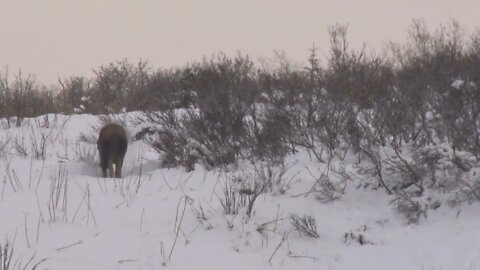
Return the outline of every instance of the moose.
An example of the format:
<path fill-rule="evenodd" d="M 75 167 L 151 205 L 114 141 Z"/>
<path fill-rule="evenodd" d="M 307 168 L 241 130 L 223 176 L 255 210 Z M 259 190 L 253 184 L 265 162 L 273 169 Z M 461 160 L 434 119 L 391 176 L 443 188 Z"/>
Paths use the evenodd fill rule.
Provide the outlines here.
<path fill-rule="evenodd" d="M 97 142 L 97 148 L 99 153 L 100 159 L 100 166 L 102 170 L 103 176 L 105 179 L 107 176 L 107 168 L 108 170 L 108 177 L 112 178 L 113 177 L 120 178 L 122 169 L 123 161 L 127 148 L 128 141 L 125 129 L 121 125 L 113 123 L 109 123 L 104 126 L 100 131 L 99 136 Z"/>

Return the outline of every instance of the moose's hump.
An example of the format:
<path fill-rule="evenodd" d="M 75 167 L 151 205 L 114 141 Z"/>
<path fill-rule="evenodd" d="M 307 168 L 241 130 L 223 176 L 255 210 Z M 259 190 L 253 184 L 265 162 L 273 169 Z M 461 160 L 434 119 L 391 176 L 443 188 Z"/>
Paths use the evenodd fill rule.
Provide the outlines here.
<path fill-rule="evenodd" d="M 114 138 L 120 138 L 126 140 L 127 136 L 126 137 L 126 132 L 124 128 L 121 125 L 113 123 L 108 123 L 110 124 L 105 125 L 100 131 L 98 142 L 101 142 L 105 140 L 110 140 Z"/>

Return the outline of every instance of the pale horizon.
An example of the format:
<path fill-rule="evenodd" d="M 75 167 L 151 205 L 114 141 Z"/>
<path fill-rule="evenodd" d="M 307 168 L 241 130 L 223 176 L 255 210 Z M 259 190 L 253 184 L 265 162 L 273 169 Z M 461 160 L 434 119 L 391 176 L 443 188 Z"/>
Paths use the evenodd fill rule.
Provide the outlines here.
<path fill-rule="evenodd" d="M 321 57 L 327 55 L 329 48 L 327 27 L 336 23 L 349 24 L 348 39 L 354 49 L 364 44 L 379 51 L 386 41 L 404 42 L 413 19 L 423 19 L 431 29 L 455 19 L 469 31 L 475 30 L 478 25 L 477 11 L 480 6 L 476 1 L 463 0 L 455 1 L 390 1 L 374 0 L 358 1 L 348 0 L 331 2 L 307 0 L 290 1 L 286 0 L 267 1 L 243 0 L 165 1 L 143 0 L 134 1 L 106 0 L 86 0 L 82 1 L 66 0 L 6 0 L 0 2 L 0 69 L 3 73 L 8 65 L 9 72 L 14 73 L 21 69 L 24 74 L 34 74 L 40 83 L 55 83 L 59 77 L 78 76 L 93 77 L 92 70 L 98 66 L 125 59 L 133 63 L 141 59 L 148 61 L 153 68 L 181 66 L 185 64 L 219 52 L 234 55 L 239 51 L 254 58 L 272 58 L 275 51 L 283 51 L 293 62 L 305 62 L 314 42 Z"/>

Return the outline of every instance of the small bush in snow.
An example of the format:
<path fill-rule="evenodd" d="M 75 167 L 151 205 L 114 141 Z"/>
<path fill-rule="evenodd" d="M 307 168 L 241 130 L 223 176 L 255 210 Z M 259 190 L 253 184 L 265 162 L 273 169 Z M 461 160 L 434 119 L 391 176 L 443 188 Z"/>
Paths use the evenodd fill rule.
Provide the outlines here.
<path fill-rule="evenodd" d="M 78 160 L 86 163 L 93 166 L 97 166 L 98 160 L 97 156 L 98 152 L 96 145 L 89 144 L 82 142 L 77 142 L 75 145 L 75 154 Z"/>
<path fill-rule="evenodd" d="M 392 200 L 391 204 L 406 220 L 408 224 L 417 224 L 422 217 L 426 218 L 427 214 L 427 208 L 418 201 L 413 198 L 405 193 L 397 193 L 396 198 Z"/>
<path fill-rule="evenodd" d="M 264 192 L 265 188 L 264 184 L 251 178 L 246 178 L 235 176 L 226 179 L 222 188 L 223 194 L 219 196 L 219 200 L 222 206 L 224 213 L 228 215 L 234 215 L 239 213 L 239 209 L 246 208 L 247 217 L 251 216 L 253 212 L 253 208 L 256 201 L 259 196 Z"/>
<path fill-rule="evenodd" d="M 255 179 L 255 181 L 260 183 L 263 187 L 263 192 L 272 192 L 275 194 L 283 194 L 287 191 L 289 187 L 289 183 L 291 179 L 288 179 L 284 176 L 288 169 L 288 167 L 284 165 L 277 167 L 267 163 L 260 163 L 254 167 L 253 175 L 250 176 Z"/>
<path fill-rule="evenodd" d="M 45 258 L 37 261 L 35 257 L 36 257 L 36 252 L 25 262 L 23 260 L 23 256 L 19 255 L 19 256 L 15 254 L 14 243 L 7 239 L 4 243 L 0 243 L 0 270 L 33 270 L 38 269 L 39 265 L 48 260 Z"/>
<path fill-rule="evenodd" d="M 48 208 L 49 220 L 52 222 L 67 222 L 68 217 L 67 213 L 68 189 L 68 173 L 66 168 L 64 165 L 60 165 L 57 174 L 52 175 L 50 178 L 50 193 L 48 203 Z"/>
<path fill-rule="evenodd" d="M 316 197 L 319 201 L 324 202 L 328 202 L 336 200 L 340 198 L 344 193 L 346 185 L 346 182 L 342 183 L 334 183 L 325 175 L 320 178 L 314 189 Z"/>
<path fill-rule="evenodd" d="M 199 156 L 194 143 L 189 137 L 183 123 L 183 118 L 178 111 L 168 111 L 164 112 L 149 112 L 145 114 L 149 122 L 156 127 L 146 128 L 135 136 L 139 138 L 145 138 L 146 142 L 152 146 L 161 155 L 160 159 L 163 167 L 169 167 L 182 166 L 188 171 L 194 170 L 194 165 L 198 162 Z"/>
<path fill-rule="evenodd" d="M 344 243 L 348 245 L 349 244 L 353 242 L 355 242 L 361 245 L 372 244 L 373 244 L 372 242 L 366 239 L 364 235 L 360 233 L 358 234 L 351 232 L 349 232 L 344 234 Z"/>
<path fill-rule="evenodd" d="M 445 191 L 450 191 L 462 185 L 462 181 L 457 181 L 464 178 L 468 182 L 471 172 L 473 177 L 475 173 L 472 169 L 476 161 L 474 156 L 468 152 L 460 151 L 456 151 L 450 146 L 446 144 L 442 144 L 440 145 L 435 145 L 427 146 L 414 150 L 412 156 L 413 160 L 426 171 L 426 181 L 429 182 L 429 187 L 438 188 Z"/>
<path fill-rule="evenodd" d="M 231 181 L 227 180 L 226 180 L 222 188 L 222 190 L 223 194 L 218 197 L 225 215 L 234 215 L 238 214 L 239 210 L 243 205 L 241 204 L 241 200 L 239 195 Z"/>
<path fill-rule="evenodd" d="M 368 142 L 361 146 L 360 145 L 361 152 L 366 158 L 369 161 L 370 165 L 368 168 L 363 171 L 367 175 L 377 179 L 377 186 L 385 189 L 388 194 L 392 194 L 393 193 L 390 187 L 388 187 L 385 181 L 384 172 L 383 173 L 384 167 L 384 162 L 381 154 L 380 147 L 377 143 L 372 142 Z"/>
<path fill-rule="evenodd" d="M 213 225 L 209 223 L 209 218 L 203 207 L 201 203 L 198 203 L 198 206 L 195 204 L 193 199 L 192 199 L 188 201 L 189 204 L 192 212 L 195 216 L 199 223 L 203 225 L 205 229 L 209 230 L 213 229 Z"/>
<path fill-rule="evenodd" d="M 289 142 L 291 140 L 293 127 L 291 125 L 291 115 L 285 109 L 272 105 L 263 106 L 260 108 L 254 105 L 250 112 L 251 121 L 247 121 L 249 145 L 246 148 L 247 155 L 252 157 L 254 159 L 258 159 L 278 164 L 284 163 L 283 162 L 288 153 L 292 152 L 292 147 Z"/>
<path fill-rule="evenodd" d="M 402 191 L 407 189 L 411 187 L 415 187 L 418 194 L 422 194 L 424 190 L 424 184 L 423 182 L 425 173 L 422 167 L 417 163 L 413 161 L 402 151 L 398 145 L 392 145 L 391 149 L 393 153 L 385 158 L 385 169 L 389 174 L 390 177 L 399 176 L 397 177 L 401 180 L 392 188 L 396 191 Z"/>
<path fill-rule="evenodd" d="M 475 168 L 470 171 L 472 172 L 466 173 L 463 178 L 459 178 L 459 185 L 453 194 L 453 198 L 451 200 L 452 203 L 457 203 L 466 202 L 470 203 L 476 201 L 480 201 L 480 168 Z"/>
<path fill-rule="evenodd" d="M 306 215 L 302 217 L 294 214 L 290 216 L 290 221 L 294 228 L 300 233 L 307 236 L 314 238 L 319 238 L 320 236 L 317 231 L 316 222 L 315 218 L 311 216 L 307 215 Z"/>

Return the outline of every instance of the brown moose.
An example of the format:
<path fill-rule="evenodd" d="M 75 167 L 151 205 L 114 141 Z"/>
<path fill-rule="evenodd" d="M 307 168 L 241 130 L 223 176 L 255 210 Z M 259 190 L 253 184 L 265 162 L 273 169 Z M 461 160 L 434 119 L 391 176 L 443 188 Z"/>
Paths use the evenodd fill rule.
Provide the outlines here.
<path fill-rule="evenodd" d="M 108 177 L 113 177 L 120 178 L 122 169 L 123 161 L 127 148 L 128 141 L 125 129 L 120 125 L 113 123 L 111 123 L 104 126 L 100 131 L 99 136 L 97 142 L 97 148 L 99 152 L 101 170 L 102 168 L 103 177 L 107 177 L 107 168 L 108 170 Z"/>

